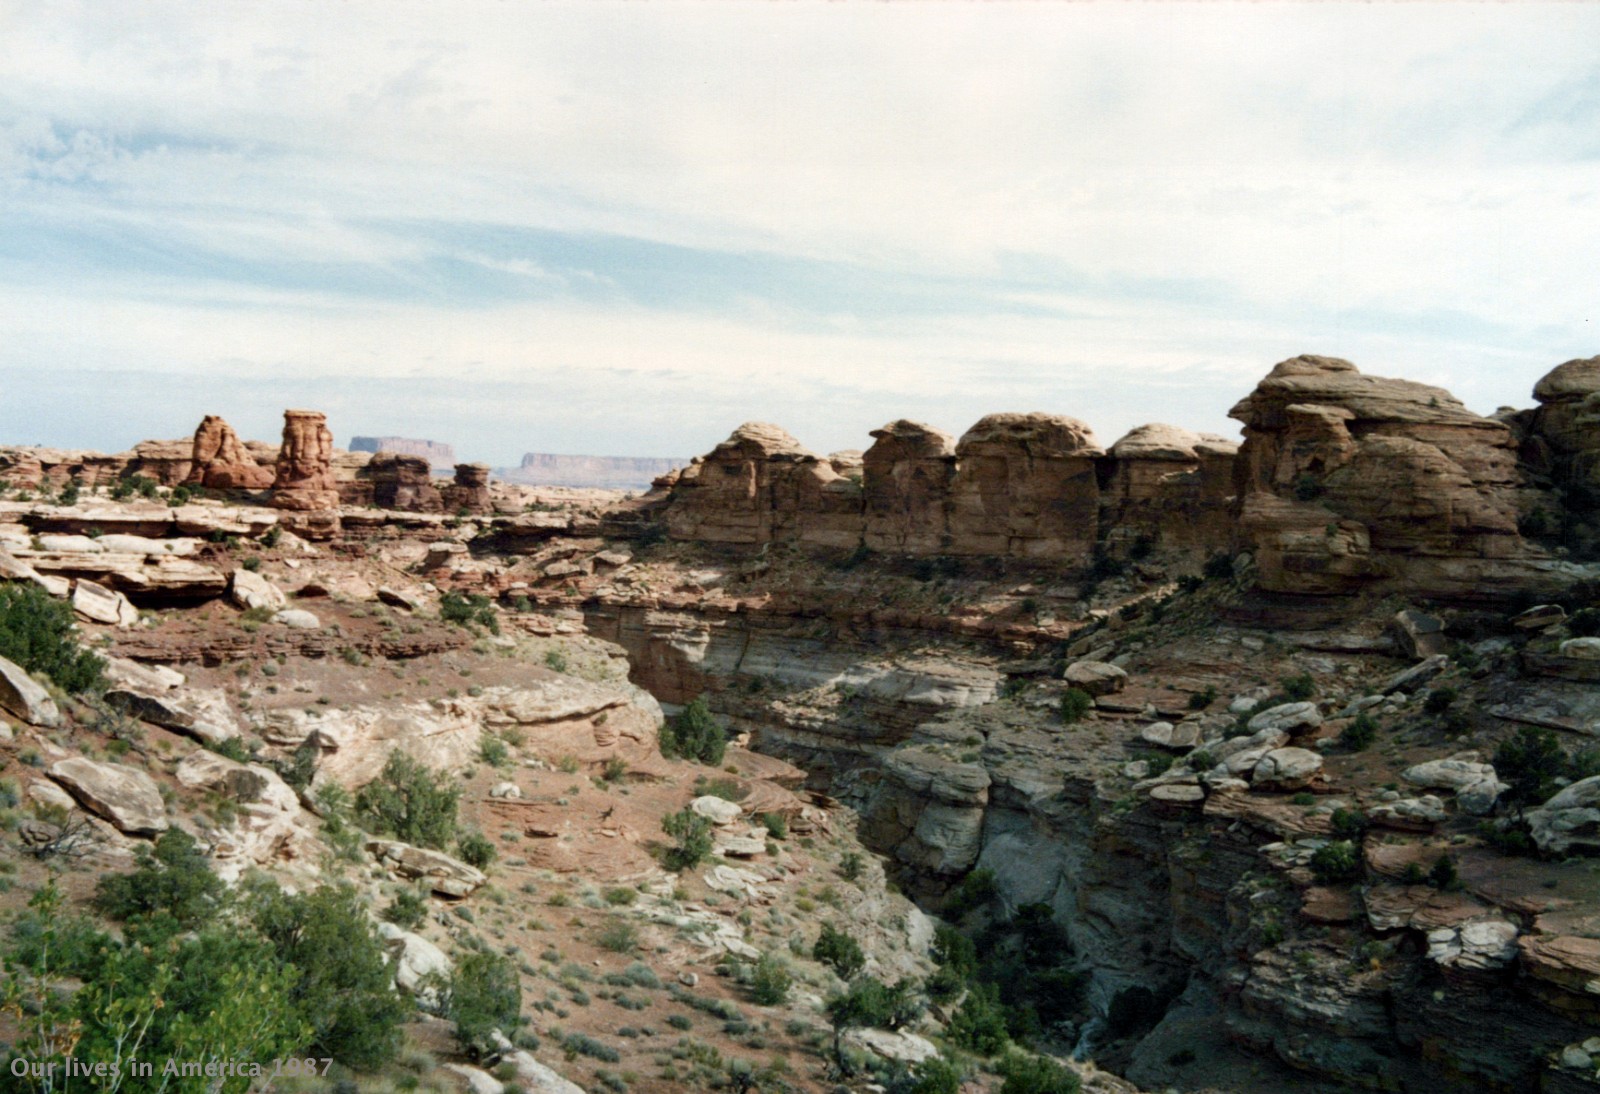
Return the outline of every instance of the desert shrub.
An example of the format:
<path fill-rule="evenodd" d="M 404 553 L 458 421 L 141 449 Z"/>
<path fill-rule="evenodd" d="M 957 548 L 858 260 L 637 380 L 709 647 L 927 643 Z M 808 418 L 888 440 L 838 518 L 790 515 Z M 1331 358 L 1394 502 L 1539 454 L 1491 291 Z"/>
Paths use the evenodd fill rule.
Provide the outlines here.
<path fill-rule="evenodd" d="M 1522 807 L 1540 804 L 1553 795 L 1557 788 L 1555 780 L 1566 775 L 1567 760 L 1553 731 L 1525 725 L 1510 739 L 1501 743 L 1494 755 L 1493 763 L 1498 775 L 1509 784 L 1501 799 L 1509 804 Z"/>
<path fill-rule="evenodd" d="M 602 948 L 614 953 L 630 953 L 638 947 L 638 933 L 633 924 L 618 916 L 612 916 L 596 935 L 596 944 Z"/>
<path fill-rule="evenodd" d="M 1364 751 L 1376 740 L 1378 724 L 1367 712 L 1361 712 L 1341 732 L 1339 739 L 1340 745 L 1353 752 Z"/>
<path fill-rule="evenodd" d="M 760 818 L 770 838 L 779 840 L 786 839 L 788 832 L 786 819 L 782 813 L 762 813 Z"/>
<path fill-rule="evenodd" d="M 944 915 L 952 919 L 959 920 L 972 911 L 987 907 L 998 893 L 994 871 L 987 869 L 979 869 L 971 872 L 946 895 L 943 906 Z"/>
<path fill-rule="evenodd" d="M 409 888 L 400 891 L 382 914 L 383 919 L 407 930 L 414 930 L 422 924 L 428 911 L 428 901 L 424 894 L 415 889 Z"/>
<path fill-rule="evenodd" d="M 1431 715 L 1440 715 L 1448 711 L 1459 696 L 1455 689 L 1446 687 L 1431 689 L 1423 705 L 1424 712 Z"/>
<path fill-rule="evenodd" d="M 680 870 L 696 866 L 709 855 L 713 845 L 710 820 L 686 808 L 663 817 L 662 824 L 663 832 L 674 841 L 667 854 L 667 861 L 670 868 Z"/>
<path fill-rule="evenodd" d="M 297 1012 L 311 1027 L 309 1043 L 317 1056 L 329 1056 L 357 1070 L 370 1071 L 394 1059 L 401 1042 L 400 1024 L 409 1016 L 411 1006 L 395 993 L 385 951 L 358 893 L 348 885 L 327 885 L 303 894 L 287 894 L 267 881 L 252 886 L 246 896 L 249 918 L 263 937 L 271 943 L 279 960 L 295 969 L 290 995 Z"/>
<path fill-rule="evenodd" d="M 1285 697 L 1291 702 L 1301 702 L 1310 699 L 1315 693 L 1315 681 L 1308 672 L 1295 675 L 1280 679 L 1280 686 Z"/>
<path fill-rule="evenodd" d="M 1515 821 L 1482 821 L 1478 827 L 1478 834 L 1488 845 L 1503 854 L 1527 856 L 1535 856 L 1538 849 L 1532 838 L 1530 827 L 1526 821 Z"/>
<path fill-rule="evenodd" d="M 482 833 L 474 830 L 462 834 L 457 841 L 457 852 L 462 861 L 480 870 L 485 868 L 493 862 L 497 853 L 495 845 Z"/>
<path fill-rule="evenodd" d="M 457 1041 L 468 1054 L 478 1058 L 492 1050 L 491 1033 L 497 1029 L 509 1036 L 519 1023 L 522 997 L 520 981 L 515 964 L 510 959 L 490 951 L 479 950 L 468 953 L 460 958 L 451 977 L 444 1012 L 454 1022 Z"/>
<path fill-rule="evenodd" d="M 544 660 L 547 667 L 558 673 L 566 673 L 569 667 L 569 663 L 564 651 L 559 648 L 552 647 L 545 651 Z"/>
<path fill-rule="evenodd" d="M 1206 579 L 1225 579 L 1233 577 L 1233 558 L 1229 553 L 1220 552 L 1210 556 L 1204 564 L 1202 573 Z"/>
<path fill-rule="evenodd" d="M 496 768 L 504 768 L 510 761 L 510 753 L 509 748 L 504 740 L 498 736 L 490 733 L 485 733 L 480 737 L 479 746 L 479 759 L 490 766 Z"/>
<path fill-rule="evenodd" d="M 1572 636 L 1585 637 L 1600 636 L 1600 609 L 1590 608 L 1585 608 L 1575 612 L 1567 621 L 1567 627 Z"/>
<path fill-rule="evenodd" d="M 1340 807 L 1334 810 L 1330 818 L 1331 827 L 1334 834 L 1344 839 L 1357 840 L 1363 836 L 1368 826 L 1368 818 L 1361 812 Z"/>
<path fill-rule="evenodd" d="M 1310 501 L 1322 495 L 1325 489 L 1320 480 L 1310 472 L 1299 474 L 1295 480 L 1293 486 L 1294 496 L 1301 501 Z"/>
<path fill-rule="evenodd" d="M 1078 1094 L 1081 1086 L 1078 1076 L 1055 1060 L 1045 1057 L 1024 1055 L 1019 1053 L 1007 1058 L 1000 1068 L 1006 1079 L 1000 1090 L 1000 1094 Z"/>
<path fill-rule="evenodd" d="M 865 956 L 860 946 L 852 936 L 826 923 L 822 927 L 817 940 L 812 949 L 812 958 L 830 967 L 840 978 L 848 981 L 855 977 L 865 963 Z"/>
<path fill-rule="evenodd" d="M 489 598 L 480 594 L 463 594 L 452 590 L 442 594 L 440 604 L 440 620 L 463 626 L 479 625 L 495 635 L 500 633 L 498 618 Z"/>
<path fill-rule="evenodd" d="M 1187 708 L 1192 711 L 1198 711 L 1206 709 L 1218 698 L 1218 689 L 1213 685 L 1209 685 L 1201 691 L 1193 693 L 1188 697 Z"/>
<path fill-rule="evenodd" d="M 1435 862 L 1428 875 L 1428 882 L 1436 888 L 1445 891 L 1453 891 L 1461 888 L 1458 870 L 1454 860 L 1450 855 L 1446 854 L 1440 856 Z"/>
<path fill-rule="evenodd" d="M 1108 1033 L 1114 1040 L 1143 1033 L 1154 1027 L 1161 1017 L 1164 1009 L 1160 997 L 1152 990 L 1142 985 L 1136 985 L 1118 992 L 1112 999 L 1107 1011 L 1106 1021 Z"/>
<path fill-rule="evenodd" d="M 1065 723 L 1070 724 L 1078 722 L 1094 707 L 1094 699 L 1085 691 L 1076 687 L 1068 689 L 1062 696 L 1059 708 L 1060 719 Z"/>
<path fill-rule="evenodd" d="M 72 608 L 64 601 L 55 599 L 41 587 L 26 583 L 9 583 L 0 588 L 0 655 L 14 662 L 30 673 L 42 673 L 68 692 L 77 694 L 100 686 L 105 663 L 103 659 L 80 646 L 76 636 Z"/>
<path fill-rule="evenodd" d="M 840 860 L 839 871 L 841 877 L 848 881 L 854 882 L 860 878 L 863 872 L 865 864 L 864 858 L 859 852 L 851 851 L 843 855 Z"/>
<path fill-rule="evenodd" d="M 1216 760 L 1212 753 L 1204 748 L 1193 750 L 1184 760 L 1192 771 L 1199 772 L 1209 771 L 1216 766 Z"/>
<path fill-rule="evenodd" d="M 1361 860 L 1359 848 L 1351 840 L 1338 840 L 1324 845 L 1314 852 L 1310 863 L 1313 873 L 1318 880 L 1327 883 L 1338 883 L 1355 879 L 1361 873 Z"/>
<path fill-rule="evenodd" d="M 757 1004 L 765 1006 L 775 1006 L 786 1003 L 794 978 L 782 959 L 772 954 L 764 954 L 756 964 L 751 985 L 752 997 Z"/>
<path fill-rule="evenodd" d="M 391 753 L 378 779 L 367 784 L 357 793 L 354 805 L 356 814 L 372 830 L 418 846 L 442 849 L 448 845 L 455 833 L 460 790 L 445 784 L 445 778 L 402 752 Z"/>
<path fill-rule="evenodd" d="M 1003 1050 L 1009 1042 L 1004 1009 L 1000 1002 L 998 989 L 995 985 L 978 983 L 973 985 L 951 1018 L 946 1033 L 951 1042 L 959 1047 L 983 1056 L 991 1056 Z"/>
<path fill-rule="evenodd" d="M 703 696 L 698 696 L 663 726 L 660 735 L 660 748 L 664 757 L 689 759 L 711 766 L 720 766 L 725 755 L 726 736 L 713 718 Z"/>
<path fill-rule="evenodd" d="M 207 857 L 193 837 L 180 828 L 171 828 L 159 836 L 153 847 L 141 847 L 134 872 L 104 875 L 98 883 L 93 905 L 103 914 L 127 924 L 130 936 L 162 940 L 180 932 L 196 929 L 216 917 L 225 896 L 225 884 L 212 872 Z"/>
<path fill-rule="evenodd" d="M 870 976 L 862 976 L 852 981 L 845 993 L 830 998 L 826 1005 L 829 1016 L 836 1028 L 863 1027 L 895 1029 L 914 1019 L 921 1011 L 909 981 L 900 981 L 891 987 Z"/>

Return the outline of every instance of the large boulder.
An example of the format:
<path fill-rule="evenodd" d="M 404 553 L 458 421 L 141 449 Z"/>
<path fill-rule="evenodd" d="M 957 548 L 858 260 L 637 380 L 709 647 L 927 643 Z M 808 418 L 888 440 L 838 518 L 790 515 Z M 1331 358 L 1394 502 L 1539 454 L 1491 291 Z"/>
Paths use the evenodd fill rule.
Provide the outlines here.
<path fill-rule="evenodd" d="M 93 622 L 120 627 L 129 627 L 138 621 L 138 612 L 123 594 L 87 579 L 80 579 L 75 584 L 71 600 L 72 607 L 77 614 Z"/>
<path fill-rule="evenodd" d="M 49 693 L 20 667 L 10 660 L 0 657 L 0 708 L 30 724 L 45 728 L 55 728 L 61 724 L 61 714 Z"/>
<path fill-rule="evenodd" d="M 1538 808 L 1528 812 L 1526 816 L 1533 840 L 1541 851 L 1562 856 L 1575 851 L 1591 853 L 1600 852 L 1600 776 L 1590 776 L 1566 787 Z"/>
<path fill-rule="evenodd" d="M 287 602 L 285 594 L 261 574 L 242 568 L 237 568 L 231 573 L 229 595 L 233 602 L 242 609 L 262 609 L 275 612 L 285 609 Z"/>
<path fill-rule="evenodd" d="M 394 962 L 394 978 L 396 986 L 406 993 L 416 997 L 426 1005 L 437 1002 L 437 994 L 427 982 L 430 977 L 447 978 L 453 969 L 453 964 L 443 950 L 422 936 L 405 930 L 392 923 L 382 921 L 377 928 L 386 948 Z"/>
<path fill-rule="evenodd" d="M 208 791 L 239 805 L 231 824 L 214 835 L 212 855 L 217 861 L 217 872 L 226 879 L 232 880 L 250 866 L 272 863 L 289 841 L 306 834 L 298 821 L 301 807 L 297 795 L 277 773 L 262 765 L 240 763 L 204 749 L 197 749 L 184 758 L 174 773 L 182 786 Z"/>
<path fill-rule="evenodd" d="M 716 826 L 726 826 L 734 823 L 742 817 L 744 811 L 737 803 L 715 796 L 708 795 L 699 797 L 690 802 L 689 808 L 693 812 L 709 820 Z"/>
<path fill-rule="evenodd" d="M 1255 764 L 1250 778 L 1254 788 L 1284 790 L 1299 789 L 1309 785 L 1324 763 L 1321 755 L 1308 749 L 1289 747 L 1269 751 Z"/>
<path fill-rule="evenodd" d="M 170 692 L 154 693 L 131 687 L 117 687 L 106 690 L 105 697 L 108 704 L 137 719 L 180 732 L 210 745 L 241 736 L 243 727 L 223 689 L 190 689 L 177 694 Z"/>
<path fill-rule="evenodd" d="M 193 438 L 189 470 L 184 482 L 218 490 L 265 490 L 273 485 L 274 471 L 259 462 L 229 424 L 219 416 L 207 415 L 198 426 Z"/>
<path fill-rule="evenodd" d="M 1295 735 L 1301 735 L 1315 729 L 1321 725 L 1322 719 L 1315 702 L 1303 701 L 1278 705 L 1256 714 L 1249 720 L 1247 727 L 1252 733 L 1275 731 Z"/>
<path fill-rule="evenodd" d="M 131 835 L 154 835 L 169 827 L 164 803 L 154 780 L 145 772 L 119 764 L 92 761 L 79 755 L 55 762 L 47 770 L 50 777 L 65 786 L 86 809 L 108 820 L 122 832 Z"/>
<path fill-rule="evenodd" d="M 416 847 L 396 841 L 373 839 L 366 842 L 366 848 L 381 863 L 403 878 L 423 881 L 435 892 L 452 897 L 465 897 L 488 880 L 481 871 L 440 851 Z"/>
<path fill-rule="evenodd" d="M 1067 683 L 1095 697 L 1113 694 L 1123 690 L 1127 682 L 1127 672 L 1120 667 L 1109 663 L 1096 661 L 1079 661 L 1067 666 L 1062 677 Z"/>
<path fill-rule="evenodd" d="M 1464 758 L 1449 758 L 1416 764 L 1402 773 L 1402 778 L 1410 784 L 1431 789 L 1451 790 L 1456 794 L 1458 807 L 1471 815 L 1488 815 L 1504 788 L 1493 766 Z"/>

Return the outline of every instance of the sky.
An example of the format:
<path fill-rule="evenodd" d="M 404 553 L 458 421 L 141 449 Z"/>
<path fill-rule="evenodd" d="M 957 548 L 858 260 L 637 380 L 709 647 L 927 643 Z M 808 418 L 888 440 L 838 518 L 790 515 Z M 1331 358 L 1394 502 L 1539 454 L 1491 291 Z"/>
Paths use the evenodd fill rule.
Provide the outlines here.
<path fill-rule="evenodd" d="M 679 457 L 706 451 L 744 420 L 776 421 L 817 452 L 869 446 L 871 429 L 906 416 L 958 434 L 990 411 L 1046 411 L 1086 420 L 1104 444 L 1148 420 L 1237 436 L 1226 410 L 1278 361 L 1304 352 L 1346 356 L 1364 371 L 1444 385 L 1478 412 L 1530 404 L 1532 383 L 1561 361 L 1600 353 L 1600 4 L 1343 4 L 496 2 L 0 0 L 0 442 L 120 450 L 143 438 L 187 436 L 205 413 L 223 414 L 247 437 L 276 439 L 284 407 L 324 409 L 339 445 L 362 433 L 452 442 L 459 457 L 509 466 L 525 451 Z"/>

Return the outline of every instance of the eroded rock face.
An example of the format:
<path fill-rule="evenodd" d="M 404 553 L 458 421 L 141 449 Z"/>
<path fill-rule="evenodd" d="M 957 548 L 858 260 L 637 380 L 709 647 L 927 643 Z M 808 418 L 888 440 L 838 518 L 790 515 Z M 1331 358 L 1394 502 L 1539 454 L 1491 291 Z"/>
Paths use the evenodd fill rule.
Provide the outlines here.
<path fill-rule="evenodd" d="M 1198 433 L 1159 423 L 1136 427 L 1112 446 L 1105 462 L 1112 469 L 1101 497 L 1101 519 L 1109 548 L 1131 549 L 1137 545 L 1204 554 L 1225 548 L 1232 536 L 1233 465 L 1240 445 L 1221 436 Z"/>
<path fill-rule="evenodd" d="M 124 765 L 98 762 L 75 755 L 51 765 L 47 773 L 67 789 L 86 809 L 108 820 L 123 833 L 133 835 L 153 835 L 168 828 L 164 804 L 155 782 L 144 772 Z"/>
<path fill-rule="evenodd" d="M 373 839 L 366 842 L 366 848 L 381 863 L 401 877 L 411 880 L 419 880 L 441 895 L 456 897 L 468 896 L 488 879 L 482 872 L 442 852 L 413 846 L 396 841 Z"/>
<path fill-rule="evenodd" d="M 929 554 L 943 550 L 947 544 L 949 497 L 955 473 L 955 443 L 949 435 L 921 423 L 900 419 L 871 432 L 875 443 L 863 454 L 864 542 L 871 550 L 894 553 Z"/>
<path fill-rule="evenodd" d="M 441 490 L 444 509 L 449 512 L 486 513 L 494 511 L 489 489 L 490 469 L 488 465 L 480 463 L 462 463 L 454 465 L 454 481 Z"/>
<path fill-rule="evenodd" d="M 180 762 L 174 775 L 184 787 L 211 791 L 241 806 L 231 823 L 213 836 L 213 853 L 219 875 L 231 881 L 251 865 L 267 865 L 277 859 L 292 840 L 309 836 L 299 823 L 300 805 L 297 795 L 274 771 L 261 765 L 239 763 L 204 749 L 197 749 Z"/>
<path fill-rule="evenodd" d="M 338 484 L 332 470 L 333 438 L 322 412 L 303 410 L 286 410 L 283 437 L 272 488 L 272 503 L 276 508 L 301 511 L 337 509 L 340 503 Z"/>
<path fill-rule="evenodd" d="M 424 512 L 437 512 L 443 509 L 444 503 L 439 490 L 434 483 L 429 461 L 425 457 L 380 451 L 357 472 L 354 482 L 343 484 L 340 495 L 347 500 L 370 491 L 370 502 L 382 508 Z"/>
<path fill-rule="evenodd" d="M 956 447 L 956 471 L 950 486 L 948 527 L 951 553 L 1061 559 L 1087 559 L 1096 542 L 1099 494 L 1094 461 L 1103 454 L 1089 426 L 1075 419 L 1039 413 L 1005 413 L 986 416 L 964 434 Z"/>
<path fill-rule="evenodd" d="M 58 708 L 46 689 L 35 681 L 19 666 L 0 656 L 0 708 L 28 723 L 47 728 L 55 728 L 61 724 L 61 716 Z"/>
<path fill-rule="evenodd" d="M 258 462 L 230 425 L 219 416 L 208 415 L 200 423 L 193 438 L 189 468 L 185 482 L 209 489 L 230 489 L 263 490 L 273 486 L 274 471 Z"/>
<path fill-rule="evenodd" d="M 720 543 L 761 544 L 794 531 L 800 480 L 809 476 L 824 482 L 840 479 L 832 468 L 779 427 L 765 423 L 746 422 L 707 455 L 693 461 L 682 472 L 673 487 L 673 502 L 666 516 L 667 529 L 674 538 Z"/>
<path fill-rule="evenodd" d="M 1443 595 L 1493 595 L 1481 564 L 1490 563 L 1497 572 L 1537 580 L 1542 553 L 1523 542 L 1516 527 L 1526 488 L 1517 463 L 1515 439 L 1506 424 L 1473 414 L 1445 390 L 1407 381 L 1363 375 L 1343 359 L 1305 356 L 1282 362 L 1229 414 L 1245 424 L 1245 440 L 1235 468 L 1243 536 L 1256 558 L 1261 586 L 1272 592 L 1312 594 L 1348 593 L 1372 586 Z"/>

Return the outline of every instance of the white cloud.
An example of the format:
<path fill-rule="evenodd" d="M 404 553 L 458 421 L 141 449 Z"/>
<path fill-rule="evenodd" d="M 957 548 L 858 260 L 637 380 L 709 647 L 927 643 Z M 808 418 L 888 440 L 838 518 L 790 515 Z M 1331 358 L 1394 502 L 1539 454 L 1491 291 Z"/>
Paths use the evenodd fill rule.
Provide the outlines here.
<path fill-rule="evenodd" d="M 0 139 L 0 229 L 165 240 L 175 269 L 132 275 L 87 252 L 43 291 L 24 260 L 0 278 L 0 310 L 18 329 L 0 364 L 69 353 L 77 361 L 291 376 L 329 370 L 376 379 L 402 371 L 518 378 L 543 369 L 625 368 L 747 387 L 752 401 L 824 421 L 807 385 L 846 387 L 864 417 L 894 393 L 943 401 L 957 430 L 1007 389 L 994 371 L 1008 368 L 1025 391 L 1096 380 L 1109 407 L 1147 404 L 1128 384 L 1225 375 L 1241 387 L 1213 398 L 1222 407 L 1279 357 L 1304 350 L 1347 353 L 1372 372 L 1426 372 L 1479 402 L 1522 402 L 1534 377 L 1592 339 L 1593 255 L 1600 229 L 1600 68 L 1592 57 L 1600 11 L 1587 5 L 637 4 L 372 3 L 82 4 L 0 2 Z M 754 292 L 715 310 L 563 298 L 561 275 L 538 261 L 372 228 L 374 221 L 490 222 L 831 260 L 869 269 L 885 285 L 907 275 L 947 277 L 981 294 L 1065 306 L 1049 314 L 839 316 Z M 436 256 L 521 278 L 558 295 L 540 304 L 415 305 L 323 286 L 265 281 L 261 268 L 368 270 L 403 285 Z M 216 267 L 197 272 L 176 259 L 203 253 Z M 1190 424 L 1218 428 L 1209 402 Z M 1041 273 L 1013 285 L 1017 260 Z M 1091 407 L 1063 409 L 1100 424 Z"/>

